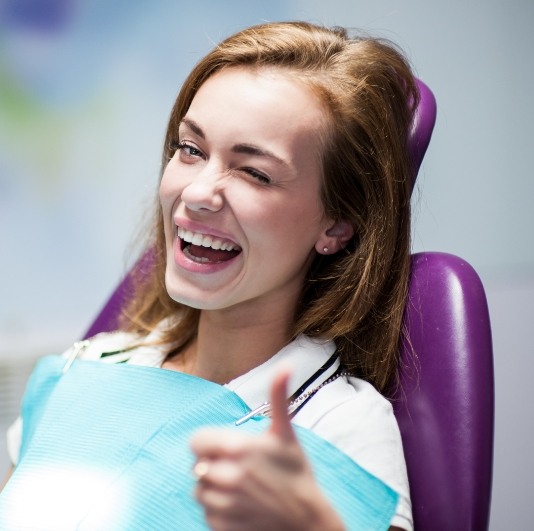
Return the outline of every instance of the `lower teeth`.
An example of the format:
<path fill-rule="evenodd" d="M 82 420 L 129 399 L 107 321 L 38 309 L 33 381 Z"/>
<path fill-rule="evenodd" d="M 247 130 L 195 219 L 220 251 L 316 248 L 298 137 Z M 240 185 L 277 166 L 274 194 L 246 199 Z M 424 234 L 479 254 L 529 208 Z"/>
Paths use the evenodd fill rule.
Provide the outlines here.
<path fill-rule="evenodd" d="M 183 249 L 183 253 L 187 256 L 192 260 L 198 263 L 206 263 L 211 261 L 208 258 L 204 257 L 199 257 L 195 256 L 190 253 L 190 246 L 188 245 Z"/>

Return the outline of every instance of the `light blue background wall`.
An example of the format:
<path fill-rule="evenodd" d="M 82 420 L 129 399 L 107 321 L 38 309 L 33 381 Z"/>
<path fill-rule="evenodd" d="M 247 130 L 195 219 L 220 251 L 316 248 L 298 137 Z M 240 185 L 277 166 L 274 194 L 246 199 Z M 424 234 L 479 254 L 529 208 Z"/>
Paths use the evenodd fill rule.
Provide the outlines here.
<path fill-rule="evenodd" d="M 397 42 L 409 55 L 419 76 L 434 90 L 440 108 L 434 136 L 421 173 L 415 199 L 414 250 L 442 250 L 465 257 L 479 272 L 486 285 L 494 329 L 497 402 L 495 472 L 492 529 L 531 529 L 530 494 L 534 491 L 532 445 L 534 424 L 529 397 L 531 376 L 534 372 L 532 299 L 534 295 L 534 181 L 532 177 L 534 62 L 534 3 L 530 0 L 455 0 L 438 3 L 421 0 L 391 1 L 242 0 L 216 1 L 49 0 L 46 11 L 24 10 L 29 0 L 5 0 L 0 3 L 0 359 L 28 357 L 62 349 L 80 335 L 123 272 L 128 259 L 125 250 L 133 241 L 155 190 L 163 131 L 170 107 L 187 70 L 218 40 L 241 27 L 266 20 L 300 19 L 364 29 Z"/>

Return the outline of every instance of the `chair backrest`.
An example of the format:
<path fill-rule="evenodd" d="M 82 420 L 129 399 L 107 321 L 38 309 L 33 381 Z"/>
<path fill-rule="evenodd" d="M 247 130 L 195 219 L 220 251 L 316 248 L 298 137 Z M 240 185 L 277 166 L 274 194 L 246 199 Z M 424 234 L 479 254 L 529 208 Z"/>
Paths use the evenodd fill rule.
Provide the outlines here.
<path fill-rule="evenodd" d="M 402 435 L 408 471 L 416 531 L 453 531 L 484 530 L 488 527 L 492 475 L 494 403 L 493 363 L 490 324 L 484 291 L 478 276 L 466 262 L 454 256 L 441 253 L 421 253 L 413 256 L 409 295 L 405 318 L 409 340 L 401 349 L 400 391 L 392 399 Z M 408 145 L 414 168 L 414 182 L 430 140 L 436 117 L 436 103 L 430 88 L 418 81 L 420 99 Z M 132 282 L 130 273 L 121 282 L 86 333 L 85 337 L 117 328 L 121 308 L 131 295 Z M 134 267 L 139 272 L 150 268 L 151 256 L 149 250 Z"/>
<path fill-rule="evenodd" d="M 412 273 L 405 319 L 409 340 L 401 350 L 400 392 L 394 397 L 393 403 L 402 436 L 409 477 L 415 527 L 416 531 L 453 531 L 484 530 L 488 529 L 492 479 L 494 416 L 494 389 L 491 332 L 485 293 L 479 278 L 471 266 L 456 256 L 442 253 L 422 253 L 412 256 Z"/>

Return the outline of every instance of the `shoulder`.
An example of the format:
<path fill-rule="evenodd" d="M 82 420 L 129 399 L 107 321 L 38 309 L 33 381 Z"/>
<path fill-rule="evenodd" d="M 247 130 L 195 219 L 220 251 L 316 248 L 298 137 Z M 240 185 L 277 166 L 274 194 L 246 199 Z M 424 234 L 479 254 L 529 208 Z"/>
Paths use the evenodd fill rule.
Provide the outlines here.
<path fill-rule="evenodd" d="M 75 343 L 62 353 L 62 357 L 70 358 L 77 349 L 79 352 L 76 358 L 88 361 L 95 361 L 100 360 L 105 361 L 107 357 L 114 362 L 126 361 L 130 356 L 128 351 L 130 346 L 134 343 L 136 336 L 133 334 L 125 332 L 105 332 L 96 335 L 87 340 Z"/>
<path fill-rule="evenodd" d="M 133 334 L 122 332 L 113 332 L 111 333 L 102 333 L 95 336 L 83 344 L 83 348 L 80 348 L 80 342 L 75 343 L 63 352 L 61 356 L 67 359 L 71 358 L 77 350 L 79 351 L 78 358 L 89 361 L 96 361 L 101 360 L 110 363 L 119 363 L 127 360 L 128 358 L 123 351 L 136 340 Z M 15 466 L 18 462 L 23 430 L 23 420 L 20 415 L 8 428 L 7 433 L 7 449 L 11 461 Z"/>
<path fill-rule="evenodd" d="M 357 378 L 340 378 L 322 388 L 306 407 L 304 407 L 294 419 L 295 423 L 307 428 L 324 438 L 356 460 L 371 472 L 380 477 L 374 469 L 381 469 L 385 459 L 396 459 L 404 466 L 402 446 L 399 429 L 390 402 L 384 397 L 369 383 Z"/>
<path fill-rule="evenodd" d="M 397 492 L 400 498 L 395 524 L 407 529 L 411 529 L 411 511 L 409 487 L 401 436 L 391 403 L 369 383 L 358 378 L 350 377 L 338 379 L 322 388 L 294 418 L 295 423 L 312 431 L 345 453 L 366 470 L 377 477 Z"/>
<path fill-rule="evenodd" d="M 134 333 L 120 331 L 100 333 L 84 342 L 84 346 L 76 357 L 86 361 L 98 361 L 111 364 L 122 363 L 159 367 L 163 361 L 169 346 L 159 343 L 159 329 L 144 338 Z M 78 342 L 65 351 L 62 355 L 66 358 L 71 357 L 76 349 L 80 347 Z"/>

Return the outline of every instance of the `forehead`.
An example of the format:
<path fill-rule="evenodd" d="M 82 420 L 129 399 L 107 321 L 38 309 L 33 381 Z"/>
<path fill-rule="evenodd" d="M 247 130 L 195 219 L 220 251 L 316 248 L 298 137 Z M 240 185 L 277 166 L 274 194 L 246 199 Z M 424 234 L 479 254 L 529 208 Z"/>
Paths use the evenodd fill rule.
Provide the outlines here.
<path fill-rule="evenodd" d="M 323 104 L 313 90 L 291 72 L 276 68 L 256 68 L 239 66 L 226 68 L 214 74 L 204 82 L 197 92 L 187 112 L 186 117 L 214 126 L 222 126 L 249 133 L 255 132 L 267 137 L 283 133 L 320 137 L 325 128 L 326 116 Z"/>

